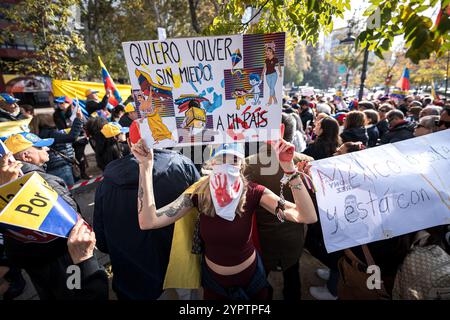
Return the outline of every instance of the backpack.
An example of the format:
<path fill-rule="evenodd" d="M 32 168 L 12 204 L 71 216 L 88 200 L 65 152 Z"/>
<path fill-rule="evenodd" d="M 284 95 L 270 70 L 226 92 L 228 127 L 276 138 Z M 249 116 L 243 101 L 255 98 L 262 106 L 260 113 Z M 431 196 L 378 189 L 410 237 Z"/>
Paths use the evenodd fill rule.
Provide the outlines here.
<path fill-rule="evenodd" d="M 440 246 L 434 245 L 423 246 L 430 234 L 425 231 L 419 231 L 416 235 L 410 251 L 397 271 L 392 295 L 394 300 L 450 300 L 450 256 Z"/>

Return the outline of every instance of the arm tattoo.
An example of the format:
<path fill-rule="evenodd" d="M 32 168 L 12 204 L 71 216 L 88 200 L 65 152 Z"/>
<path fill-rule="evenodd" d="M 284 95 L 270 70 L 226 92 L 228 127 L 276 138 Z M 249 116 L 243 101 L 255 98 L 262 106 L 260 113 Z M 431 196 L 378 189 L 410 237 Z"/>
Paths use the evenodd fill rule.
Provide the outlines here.
<path fill-rule="evenodd" d="M 142 186 L 139 186 L 138 195 L 138 205 L 139 203 L 138 210 L 138 214 L 140 214 L 142 210 L 143 206 L 143 200 L 144 192 Z"/>
<path fill-rule="evenodd" d="M 171 203 L 157 210 L 156 214 L 159 218 L 163 215 L 165 215 L 169 217 L 173 217 L 177 215 L 182 209 L 189 208 L 193 207 L 193 203 L 191 199 L 190 195 L 184 194 Z"/>

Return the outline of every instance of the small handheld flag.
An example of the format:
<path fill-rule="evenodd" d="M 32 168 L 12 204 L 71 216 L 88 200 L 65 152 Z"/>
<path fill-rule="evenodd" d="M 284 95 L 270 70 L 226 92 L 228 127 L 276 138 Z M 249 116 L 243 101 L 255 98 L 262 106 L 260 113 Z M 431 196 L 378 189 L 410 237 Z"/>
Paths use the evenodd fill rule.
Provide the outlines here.
<path fill-rule="evenodd" d="M 409 91 L 410 89 L 410 82 L 409 69 L 406 67 L 405 67 L 402 74 L 401 78 L 397 81 L 396 86 L 397 87 L 403 91 Z"/>
<path fill-rule="evenodd" d="M 67 237 L 79 218 L 77 212 L 61 198 L 42 177 L 38 173 L 34 172 L 22 177 L 10 183 L 0 187 L 0 223 L 12 226 L 41 232 L 61 237 Z"/>
<path fill-rule="evenodd" d="M 122 102 L 122 99 L 119 92 L 114 83 L 100 57 L 98 57 L 99 61 L 102 71 L 102 77 L 105 89 L 106 90 L 111 90 L 112 94 L 109 98 L 109 103 L 115 107 L 120 103 Z"/>

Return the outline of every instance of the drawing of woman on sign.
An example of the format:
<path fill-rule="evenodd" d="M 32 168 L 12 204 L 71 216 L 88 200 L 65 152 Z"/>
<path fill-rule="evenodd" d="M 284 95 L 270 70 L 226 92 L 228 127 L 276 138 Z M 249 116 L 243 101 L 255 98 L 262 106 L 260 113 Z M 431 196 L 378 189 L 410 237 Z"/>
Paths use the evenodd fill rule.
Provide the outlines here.
<path fill-rule="evenodd" d="M 278 77 L 282 76 L 281 66 L 278 60 L 275 56 L 275 42 L 270 42 L 272 43 L 265 44 L 265 49 L 266 57 L 261 77 L 262 79 L 265 73 L 266 77 L 266 81 L 269 87 L 269 98 L 267 106 L 278 103 L 275 92 L 275 88 L 277 81 L 277 77 L 276 66 L 278 66 Z"/>

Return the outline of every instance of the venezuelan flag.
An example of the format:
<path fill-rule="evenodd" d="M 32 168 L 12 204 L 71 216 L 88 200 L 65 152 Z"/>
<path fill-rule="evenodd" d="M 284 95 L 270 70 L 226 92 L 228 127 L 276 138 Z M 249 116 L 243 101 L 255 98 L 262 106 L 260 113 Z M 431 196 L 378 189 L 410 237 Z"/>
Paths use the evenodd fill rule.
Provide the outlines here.
<path fill-rule="evenodd" d="M 403 71 L 403 73 L 400 79 L 397 81 L 396 86 L 398 88 L 402 90 L 403 91 L 409 91 L 410 89 L 410 79 L 409 70 L 406 66 Z"/>
<path fill-rule="evenodd" d="M 153 81 L 150 75 L 145 72 L 136 69 L 135 74 L 138 80 L 141 91 L 145 94 L 143 95 L 149 96 L 152 91 L 155 95 L 155 97 L 163 98 L 168 99 L 172 98 L 172 88 L 170 87 L 160 85 L 154 82 Z"/>
<path fill-rule="evenodd" d="M 0 122 L 0 139 L 4 141 L 5 139 L 11 135 L 16 134 L 22 132 L 28 132 L 30 131 L 29 127 L 30 121 L 31 123 L 32 118 L 28 118 L 22 120 L 14 121 Z"/>
<path fill-rule="evenodd" d="M 98 57 L 99 61 L 102 71 L 102 77 L 105 88 L 105 90 L 109 89 L 111 90 L 113 94 L 111 95 L 109 99 L 109 103 L 115 107 L 116 106 L 123 101 L 122 100 L 122 99 L 119 92 L 114 83 L 100 57 Z"/>
<path fill-rule="evenodd" d="M 34 172 L 22 177 L 6 185 L 0 187 L 0 223 L 8 225 L 37 231 L 61 237 L 68 237 L 71 230 L 79 218 L 77 212 L 60 197 L 38 173 Z"/>

